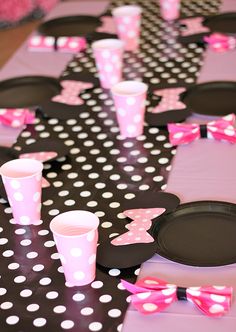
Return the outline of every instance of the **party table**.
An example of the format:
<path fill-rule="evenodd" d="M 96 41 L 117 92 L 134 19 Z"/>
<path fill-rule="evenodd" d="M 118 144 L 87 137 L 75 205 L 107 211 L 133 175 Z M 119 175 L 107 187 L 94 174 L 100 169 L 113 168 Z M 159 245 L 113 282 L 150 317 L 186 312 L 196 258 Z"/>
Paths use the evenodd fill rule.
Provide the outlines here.
<path fill-rule="evenodd" d="M 143 194 L 143 198 L 163 190 L 177 194 L 183 202 L 202 199 L 220 199 L 234 202 L 233 165 L 227 165 L 227 172 L 224 180 L 229 191 L 221 192 L 215 187 L 216 197 L 204 196 L 202 191 L 188 188 L 188 173 L 191 180 L 196 174 L 188 157 L 190 145 L 176 149 L 169 142 L 166 128 L 145 125 L 144 132 L 140 137 L 126 139 L 119 134 L 113 103 L 109 90 L 104 90 L 97 85 L 92 89 L 80 95 L 89 109 L 80 110 L 76 117 L 63 120 L 56 118 L 48 118 L 38 115 L 35 124 L 27 126 L 21 133 L 14 145 L 14 149 L 21 149 L 38 141 L 45 142 L 58 139 L 69 149 L 65 156 L 44 164 L 44 176 L 52 185 L 43 191 L 42 223 L 36 226 L 21 226 L 13 224 L 10 206 L 1 199 L 0 252 L 1 256 L 0 279 L 0 312 L 2 332 L 50 331 L 141 331 L 145 329 L 149 331 L 171 331 L 189 331 L 189 322 L 204 331 L 210 322 L 216 331 L 231 331 L 235 321 L 235 305 L 224 320 L 212 320 L 196 312 L 185 304 L 177 303 L 165 313 L 145 317 L 129 306 L 129 294 L 121 284 L 121 278 L 134 283 L 138 275 L 157 274 L 161 278 L 167 276 L 172 278 L 171 282 L 185 281 L 186 285 L 204 278 L 197 268 L 191 268 L 171 262 L 156 255 L 143 265 L 140 272 L 139 265 L 129 269 L 107 268 L 97 265 L 96 279 L 92 284 L 81 287 L 68 287 L 65 283 L 63 272 L 49 226 L 51 219 L 59 213 L 76 209 L 89 210 L 100 218 L 99 237 L 99 244 L 124 232 L 127 221 L 123 213 L 123 206 L 129 202 L 134 202 L 137 195 Z M 193 43 L 181 45 L 178 41 L 180 30 L 178 22 L 164 22 L 160 17 L 157 1 L 141 1 L 136 1 L 143 9 L 142 30 L 140 50 L 133 53 L 126 51 L 124 59 L 124 79 L 140 79 L 149 84 L 150 89 L 174 86 L 191 86 L 196 82 L 203 60 L 204 46 Z M 61 68 L 61 76 L 70 78 L 81 73 L 96 73 L 91 47 L 76 55 L 65 68 Z M 219 1 L 211 0 L 206 2 L 183 0 L 180 14 L 186 16 L 215 14 L 219 9 Z M 228 285 L 235 286 L 235 278 L 231 272 L 236 267 L 232 265 L 222 269 L 205 269 L 207 278 L 217 282 L 223 275 Z M 202 145 L 206 145 L 204 152 L 207 154 L 211 143 L 220 146 L 221 142 L 210 142 L 202 140 L 194 143 L 196 155 L 202 151 Z M 20 75 L 35 74 L 33 65 L 31 71 L 23 70 L 24 64 L 17 63 L 17 71 Z M 14 67 L 14 56 L 3 70 L 1 78 L 6 78 L 5 73 Z M 223 150 L 224 158 L 228 158 L 232 153 L 233 146 L 226 146 Z M 211 181 L 206 172 L 208 165 L 202 171 L 201 181 Z M 124 3 L 121 1 L 114 1 L 109 6 L 109 10 Z M 182 188 L 184 174 L 186 179 L 186 192 Z M 151 110 L 152 102 L 148 99 L 147 112 Z M 216 169 L 212 176 L 213 182 L 218 174 Z M 177 163 L 178 157 L 184 164 Z M 69 5 L 62 2 L 61 6 Z"/>

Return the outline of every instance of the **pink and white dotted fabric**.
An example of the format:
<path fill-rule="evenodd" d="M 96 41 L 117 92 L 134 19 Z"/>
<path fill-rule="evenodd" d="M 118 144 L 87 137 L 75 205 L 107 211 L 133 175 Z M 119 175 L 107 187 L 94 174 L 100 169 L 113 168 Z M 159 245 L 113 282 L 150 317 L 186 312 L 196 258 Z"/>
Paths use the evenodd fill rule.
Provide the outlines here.
<path fill-rule="evenodd" d="M 183 37 L 195 34 L 197 34 L 211 31 L 209 29 L 209 28 L 202 25 L 203 19 L 203 17 L 196 17 L 194 18 L 181 19 L 180 22 L 180 23 L 186 26 L 186 28 L 180 32 Z"/>
<path fill-rule="evenodd" d="M 105 33 L 116 34 L 117 30 L 116 31 L 116 26 L 114 20 L 114 18 L 110 16 L 103 16 L 100 18 L 102 22 L 102 25 L 97 28 L 96 31 L 98 32 Z"/>
<path fill-rule="evenodd" d="M 70 80 L 64 80 L 59 83 L 62 85 L 63 89 L 62 89 L 60 94 L 55 96 L 51 99 L 52 101 L 69 105 L 82 105 L 85 103 L 84 102 L 79 96 L 84 90 L 89 89 L 93 87 L 92 83 L 83 82 Z"/>
<path fill-rule="evenodd" d="M 164 20 L 173 20 L 178 18 L 179 17 L 180 9 L 180 0 L 160 0 L 160 9 L 161 15 Z"/>
<path fill-rule="evenodd" d="M 92 45 L 93 52 L 101 86 L 106 89 L 110 89 L 114 85 L 122 80 L 123 55 L 124 47 L 123 42 L 117 39 L 105 39 L 94 42 Z"/>
<path fill-rule="evenodd" d="M 55 41 L 57 44 L 57 51 L 65 53 L 77 53 L 86 49 L 87 45 L 86 43 L 86 39 L 82 37 L 58 37 L 56 41 L 55 37 L 49 36 L 33 35 L 28 41 L 28 50 L 33 51 L 50 52 L 54 52 L 55 50 Z"/>
<path fill-rule="evenodd" d="M 128 137 L 137 137 L 143 133 L 144 121 L 145 109 L 146 105 L 147 89 L 147 85 L 141 82 L 135 81 L 122 81 L 112 88 L 112 93 L 116 110 L 116 114 L 118 122 L 121 135 Z"/>
<path fill-rule="evenodd" d="M 187 90 L 184 88 L 169 88 L 171 89 L 167 89 L 155 90 L 153 93 L 158 96 L 162 97 L 162 98 L 158 105 L 154 108 L 153 107 L 152 113 L 161 113 L 166 111 L 175 110 L 185 109 L 186 105 L 182 102 L 180 100 L 180 94 Z"/>
<path fill-rule="evenodd" d="M 76 210 L 63 213 L 57 216 L 51 221 L 50 226 L 57 248 L 63 268 L 67 286 L 82 286 L 90 283 L 95 279 L 96 261 L 96 256 L 98 236 L 98 230 L 99 220 L 95 214 L 87 211 Z"/>
<path fill-rule="evenodd" d="M 132 284 L 122 279 L 122 283 L 125 288 L 132 293 L 131 298 L 131 302 L 138 311 L 145 315 L 162 311 L 166 309 L 169 305 L 177 300 L 177 286 L 173 284 L 170 284 L 160 279 L 153 277 L 147 277 L 140 279 L 136 284 Z M 196 287 L 190 287 L 186 288 L 186 300 L 192 303 L 206 315 L 212 317 L 219 317 L 225 314 L 229 309 L 231 304 L 233 291 L 232 287 L 220 286 L 200 286 Z"/>
<path fill-rule="evenodd" d="M 230 142 L 231 143 L 236 143 L 236 129 L 234 128 L 235 120 L 235 114 L 230 114 L 218 120 L 208 122 L 206 125 L 207 133 L 207 138 Z M 201 128 L 199 124 L 172 123 L 168 125 L 169 139 L 171 144 L 174 145 L 186 144 L 201 138 L 201 133 L 200 128 Z"/>
<path fill-rule="evenodd" d="M 133 6 L 132 5 L 128 6 L 124 6 L 115 8 L 112 13 L 116 26 L 117 33 L 119 37 L 125 44 L 125 50 L 128 51 L 133 51 L 138 50 L 139 46 L 140 31 L 141 21 L 141 8 L 137 6 Z"/>
<path fill-rule="evenodd" d="M 156 218 L 165 212 L 165 208 L 151 208 L 147 209 L 137 209 L 127 210 L 122 213 L 134 221 L 126 225 L 126 227 L 129 231 L 117 237 L 111 241 L 111 244 L 119 246 L 122 245 L 127 245 L 137 243 L 149 243 L 154 241 L 153 237 L 146 231 L 150 229 L 152 223 L 152 219 Z"/>
<path fill-rule="evenodd" d="M 4 125 L 9 126 L 13 128 L 19 128 L 26 124 L 32 124 L 34 121 L 35 117 L 33 113 L 28 109 L 24 108 L 23 109 L 19 108 L 14 109 L 12 108 L 1 108 L 0 111 L 0 122 Z"/>
<path fill-rule="evenodd" d="M 35 160 L 27 159 L 16 159 L 6 163 L 1 166 L 0 171 L 2 178 L 3 183 L 7 194 L 8 200 L 12 209 L 13 217 L 16 224 L 25 225 L 36 224 L 40 221 L 41 217 L 41 202 L 42 180 L 42 172 L 43 166 L 41 162 Z"/>

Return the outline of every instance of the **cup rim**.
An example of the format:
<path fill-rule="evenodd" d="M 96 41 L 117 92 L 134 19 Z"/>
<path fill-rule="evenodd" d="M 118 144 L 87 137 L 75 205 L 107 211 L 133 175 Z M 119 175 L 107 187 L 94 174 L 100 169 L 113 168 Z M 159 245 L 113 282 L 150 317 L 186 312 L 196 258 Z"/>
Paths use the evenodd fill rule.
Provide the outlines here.
<path fill-rule="evenodd" d="M 31 178 L 32 177 L 42 172 L 43 168 L 43 163 L 40 161 L 34 159 L 26 158 L 20 158 L 18 159 L 14 159 L 7 162 L 2 165 L 1 164 L 0 171 L 0 175 L 5 178 L 18 180 L 23 179 Z M 25 162 L 30 162 L 38 165 L 39 167 L 39 169 L 31 174 L 26 176 L 23 176 L 15 177 L 4 174 L 4 169 L 10 165 L 8 164 L 18 163 L 22 164 Z"/>
<path fill-rule="evenodd" d="M 72 211 L 67 211 L 59 214 L 52 219 L 49 225 L 49 227 L 52 233 L 64 238 L 76 238 L 81 237 L 94 231 L 98 228 L 99 224 L 99 218 L 93 213 L 89 211 L 83 210 L 70 210 Z M 52 228 L 54 228 L 54 224 L 58 222 L 57 218 L 58 219 L 66 215 L 80 213 L 82 212 L 84 214 L 88 214 L 94 217 L 95 223 L 95 225 L 87 232 L 82 234 L 74 235 L 64 235 L 57 231 Z"/>
<path fill-rule="evenodd" d="M 123 5 L 125 6 L 120 6 L 113 9 L 112 11 L 112 15 L 117 17 L 121 17 L 140 14 L 142 13 L 142 8 L 140 6 L 136 5 Z M 133 13 L 132 11 L 133 9 Z M 127 10 L 129 11 L 126 11 Z"/>
<path fill-rule="evenodd" d="M 117 38 L 104 38 L 106 39 L 101 39 L 93 42 L 91 45 L 92 49 L 95 50 L 102 50 L 117 49 L 124 48 L 124 42 L 121 40 Z M 108 45 L 103 47 L 99 46 L 100 43 L 102 46 L 102 43 L 107 43 Z M 109 46 L 109 41 L 115 43 L 112 45 L 111 43 Z"/>
<path fill-rule="evenodd" d="M 143 82 L 130 80 L 125 80 L 127 81 L 122 81 L 112 86 L 111 91 L 113 95 L 125 97 L 132 96 L 134 97 L 139 95 L 143 93 L 146 93 L 148 89 L 148 85 L 147 84 Z M 138 84 L 143 87 L 143 91 L 142 91 L 135 93 L 126 94 L 115 91 L 119 85 L 120 86 L 124 85 L 127 84 Z"/>

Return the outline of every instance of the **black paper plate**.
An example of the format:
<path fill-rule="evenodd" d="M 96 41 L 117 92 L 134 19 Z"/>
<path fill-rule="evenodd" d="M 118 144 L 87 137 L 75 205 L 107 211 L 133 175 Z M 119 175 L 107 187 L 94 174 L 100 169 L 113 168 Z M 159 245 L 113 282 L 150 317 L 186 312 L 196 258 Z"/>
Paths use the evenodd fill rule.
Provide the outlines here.
<path fill-rule="evenodd" d="M 41 105 L 41 103 L 55 95 L 61 90 L 61 86 L 58 80 L 54 78 L 50 77 L 42 76 L 25 76 L 23 77 L 18 77 L 6 80 L 0 82 L 0 108 L 21 108 Z"/>
<path fill-rule="evenodd" d="M 91 33 L 94 32 L 97 27 L 101 24 L 101 20 L 97 17 L 93 16 L 86 16 L 81 15 L 79 16 L 68 16 L 56 18 L 45 22 L 40 25 L 38 29 L 41 34 L 55 37 L 66 36 L 86 36 Z"/>
<path fill-rule="evenodd" d="M 212 32 L 231 33 L 236 33 L 236 12 L 227 12 L 229 13 L 224 13 L 211 16 L 210 16 L 204 20 L 203 24 L 208 27 L 211 31 Z"/>
<path fill-rule="evenodd" d="M 197 201 L 180 205 L 174 212 L 160 216 L 157 222 L 154 223 L 150 233 L 155 238 L 157 245 L 157 253 L 162 256 L 176 262 L 193 266 L 218 266 L 236 263 L 236 243 L 235 239 L 236 229 L 236 205 L 228 202 L 212 201 Z"/>
<path fill-rule="evenodd" d="M 185 103 L 189 111 L 200 114 L 204 115 L 215 116 L 223 116 L 232 113 L 236 113 L 236 82 L 224 81 L 215 81 L 196 85 L 188 89 L 183 93 L 181 97 L 181 101 Z"/>

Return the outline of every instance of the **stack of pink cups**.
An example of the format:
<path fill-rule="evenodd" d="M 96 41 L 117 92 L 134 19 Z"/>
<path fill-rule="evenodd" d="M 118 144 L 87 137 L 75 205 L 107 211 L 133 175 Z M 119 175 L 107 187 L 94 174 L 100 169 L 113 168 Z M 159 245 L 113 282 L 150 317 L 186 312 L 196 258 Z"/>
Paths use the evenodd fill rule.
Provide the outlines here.
<path fill-rule="evenodd" d="M 123 58 L 124 44 L 121 40 L 117 39 L 103 39 L 92 43 L 92 47 L 93 53 L 95 60 L 101 86 L 106 89 L 110 89 L 114 85 L 122 80 L 122 72 Z"/>
<path fill-rule="evenodd" d="M 123 6 L 115 8 L 112 12 L 114 19 L 117 31 L 120 40 L 121 39 L 125 44 L 125 50 L 129 51 L 133 51 L 138 50 L 139 46 L 140 31 L 141 19 L 141 15 L 142 11 L 141 7 L 134 5 L 126 5 L 128 6 Z"/>

